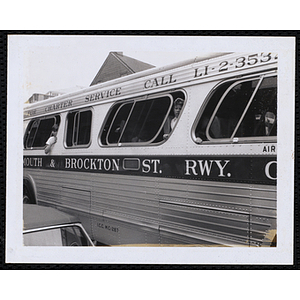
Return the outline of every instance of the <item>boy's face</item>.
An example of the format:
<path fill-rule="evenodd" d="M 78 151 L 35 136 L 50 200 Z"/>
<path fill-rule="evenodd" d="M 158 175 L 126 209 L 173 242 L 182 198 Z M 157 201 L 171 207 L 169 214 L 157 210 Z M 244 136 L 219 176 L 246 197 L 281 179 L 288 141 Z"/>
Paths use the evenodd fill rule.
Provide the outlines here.
<path fill-rule="evenodd" d="M 178 117 L 182 107 L 181 105 L 175 105 L 174 110 L 174 114 L 176 118 Z"/>

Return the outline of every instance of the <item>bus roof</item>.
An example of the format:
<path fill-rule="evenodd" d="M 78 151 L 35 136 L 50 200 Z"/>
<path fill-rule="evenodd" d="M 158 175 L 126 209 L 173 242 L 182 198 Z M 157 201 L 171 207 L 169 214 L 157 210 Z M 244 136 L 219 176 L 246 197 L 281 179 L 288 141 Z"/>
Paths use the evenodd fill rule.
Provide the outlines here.
<path fill-rule="evenodd" d="M 241 72 L 249 72 L 249 69 L 264 70 L 267 68 L 276 68 L 277 58 L 277 53 L 257 53 L 253 54 L 227 53 L 213 53 L 206 55 L 196 57 L 192 59 L 176 63 L 163 67 L 157 67 L 98 84 L 92 86 L 73 93 L 65 94 L 45 100 L 29 104 L 24 107 L 24 120 L 32 117 L 49 115 L 55 113 L 98 104 L 104 102 L 116 101 L 125 97 L 132 96 L 136 96 L 156 91 L 160 89 L 167 89 L 185 84 L 192 84 L 201 80 L 209 80 L 212 78 L 228 76 L 227 73 L 238 74 Z"/>
<path fill-rule="evenodd" d="M 56 99 L 65 98 L 67 95 L 72 96 L 86 92 L 90 92 L 97 89 L 115 84 L 121 83 L 125 81 L 131 80 L 164 71 L 172 70 L 173 69 L 198 62 L 200 62 L 229 54 L 233 52 L 218 52 L 216 53 L 204 54 L 191 59 L 186 60 L 171 64 L 161 67 L 156 67 L 139 72 L 115 79 L 110 80 L 102 83 L 96 84 L 86 88 L 80 89 L 80 90 L 50 98 L 40 101 L 39 103 L 43 103 L 47 101 L 50 102 Z M 37 103 L 37 102 L 26 104 L 25 108 L 26 107 L 30 107 Z"/>

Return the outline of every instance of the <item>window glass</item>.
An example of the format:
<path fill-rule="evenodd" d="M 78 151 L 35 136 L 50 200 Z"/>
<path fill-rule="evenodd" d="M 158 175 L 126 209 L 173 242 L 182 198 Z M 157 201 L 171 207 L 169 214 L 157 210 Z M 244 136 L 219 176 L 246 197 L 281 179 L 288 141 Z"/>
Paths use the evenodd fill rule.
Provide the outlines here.
<path fill-rule="evenodd" d="M 73 138 L 74 126 L 75 128 L 74 123 L 75 113 L 69 113 L 68 115 L 67 130 L 66 143 L 69 147 L 73 145 Z"/>
<path fill-rule="evenodd" d="M 52 126 L 56 123 L 59 127 L 60 121 L 60 116 L 56 116 L 54 117 L 37 119 L 33 120 L 29 123 L 26 131 L 24 137 L 24 147 L 27 148 L 37 148 L 44 147 L 52 131 Z"/>
<path fill-rule="evenodd" d="M 216 113 L 209 128 L 209 136 L 215 139 L 226 138 L 230 138 L 248 103 L 251 97 L 258 82 L 258 79 L 253 81 L 242 82 L 232 87 L 223 100 Z"/>
<path fill-rule="evenodd" d="M 26 141 L 25 148 L 31 148 L 33 144 L 34 139 L 39 125 L 40 120 L 34 120 L 29 124 L 27 134 Z"/>
<path fill-rule="evenodd" d="M 77 145 L 84 145 L 88 144 L 90 140 L 91 126 L 92 112 L 90 111 L 85 111 L 80 113 L 80 119 L 78 122 L 78 136 Z"/>
<path fill-rule="evenodd" d="M 52 129 L 53 124 L 54 126 L 55 120 L 56 119 L 52 118 L 50 119 L 44 119 L 39 122 L 39 126 L 32 146 L 35 147 L 43 147 L 50 136 Z"/>
<path fill-rule="evenodd" d="M 206 129 L 212 115 L 218 103 L 227 89 L 234 83 L 231 82 L 227 82 L 217 87 L 211 94 L 208 101 L 206 106 L 197 125 L 195 130 L 195 134 L 196 138 L 200 138 L 203 142 L 208 140 L 208 138 L 206 134 Z M 215 126 L 214 121 L 212 126 Z"/>
<path fill-rule="evenodd" d="M 90 141 L 91 127 L 92 116 L 92 112 L 88 110 L 89 111 L 77 111 L 69 113 L 67 119 L 67 126 L 66 145 L 69 147 L 85 145 L 88 145 Z"/>
<path fill-rule="evenodd" d="M 256 94 L 239 127 L 235 136 L 239 137 L 268 136 L 276 136 L 277 125 L 277 104 L 276 106 L 277 92 L 276 77 L 268 77 L 264 78 Z"/>
<path fill-rule="evenodd" d="M 131 144 L 155 143 L 163 141 L 163 128 L 172 107 L 172 102 L 175 96 L 181 96 L 184 100 L 184 94 L 180 91 L 172 93 L 171 95 L 162 96 L 157 98 L 119 103 L 113 106 L 107 118 L 100 137 L 102 145 L 108 145 L 119 146 Z"/>
<path fill-rule="evenodd" d="M 158 132 L 161 127 L 164 120 L 167 112 L 170 105 L 170 98 L 168 97 L 158 99 L 136 102 L 133 110 L 128 121 L 125 129 L 123 134 L 121 138 L 121 143 L 138 142 L 147 142 L 152 140 Z"/>
<path fill-rule="evenodd" d="M 277 124 L 277 76 L 267 77 L 237 82 L 227 82 L 217 87 L 210 97 L 195 129 L 196 142 L 220 139 L 231 139 L 235 137 L 240 138 L 248 138 L 271 136 L 276 136 Z"/>
<path fill-rule="evenodd" d="M 127 120 L 132 108 L 133 104 L 134 103 L 127 103 L 125 104 L 124 104 L 120 107 L 109 131 L 108 139 L 107 140 L 109 144 L 114 144 L 118 142 Z"/>

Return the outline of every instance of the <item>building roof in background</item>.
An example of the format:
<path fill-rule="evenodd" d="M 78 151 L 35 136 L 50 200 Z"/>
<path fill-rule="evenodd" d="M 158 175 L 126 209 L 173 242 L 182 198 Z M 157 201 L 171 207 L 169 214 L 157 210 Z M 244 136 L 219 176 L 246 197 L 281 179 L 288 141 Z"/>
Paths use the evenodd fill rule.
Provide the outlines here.
<path fill-rule="evenodd" d="M 124 55 L 123 56 L 123 52 L 110 52 L 100 69 L 93 80 L 90 86 L 100 83 L 128 75 L 149 69 L 155 67 L 155 66 Z"/>
<path fill-rule="evenodd" d="M 124 55 L 123 56 L 123 52 L 110 52 L 106 59 L 93 80 L 90 86 L 107 81 L 125 76 L 142 71 L 155 67 L 155 66 Z M 48 99 L 52 97 L 58 96 L 64 94 L 78 91 L 85 87 L 77 86 L 69 88 L 48 91 L 46 94 L 37 93 L 33 94 L 25 103 L 32 103 Z"/>
<path fill-rule="evenodd" d="M 58 96 L 60 95 L 78 91 L 81 89 L 83 89 L 86 87 L 77 86 L 72 87 L 63 89 L 49 91 L 45 94 L 38 93 L 34 93 L 25 103 L 32 103 L 48 99 L 52 97 Z"/>
<path fill-rule="evenodd" d="M 55 96 L 68 93 L 79 91 L 81 89 L 87 88 L 85 87 L 79 86 L 75 85 L 77 86 L 62 89 L 54 90 L 47 92 L 47 95 L 51 95 Z"/>

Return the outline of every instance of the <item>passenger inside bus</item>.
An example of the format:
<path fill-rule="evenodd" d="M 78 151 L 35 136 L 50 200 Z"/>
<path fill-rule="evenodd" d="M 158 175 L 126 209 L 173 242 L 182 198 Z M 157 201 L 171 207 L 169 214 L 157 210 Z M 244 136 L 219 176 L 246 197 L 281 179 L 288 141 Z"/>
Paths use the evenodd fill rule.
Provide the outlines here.
<path fill-rule="evenodd" d="M 45 152 L 47 155 L 50 151 L 52 147 L 56 142 L 57 141 L 57 137 L 58 125 L 56 124 L 55 123 L 52 127 L 52 131 L 49 138 L 46 142 Z"/>
<path fill-rule="evenodd" d="M 226 83 L 215 90 L 201 116 L 195 129 L 195 143 L 200 144 L 204 141 L 209 141 L 225 139 L 242 138 L 252 138 L 253 140 L 257 137 L 274 137 L 277 133 L 277 76 L 265 77 L 260 83 L 258 79 L 244 81 L 232 86 L 230 90 L 227 90 L 233 82 Z M 256 90 L 257 84 L 260 84 L 258 89 Z"/>
<path fill-rule="evenodd" d="M 180 98 L 177 98 L 174 102 L 174 104 L 173 113 L 169 115 L 164 125 L 163 130 L 164 128 L 164 133 L 163 138 L 166 139 L 175 126 L 178 120 L 179 115 L 183 106 L 184 100 Z"/>

